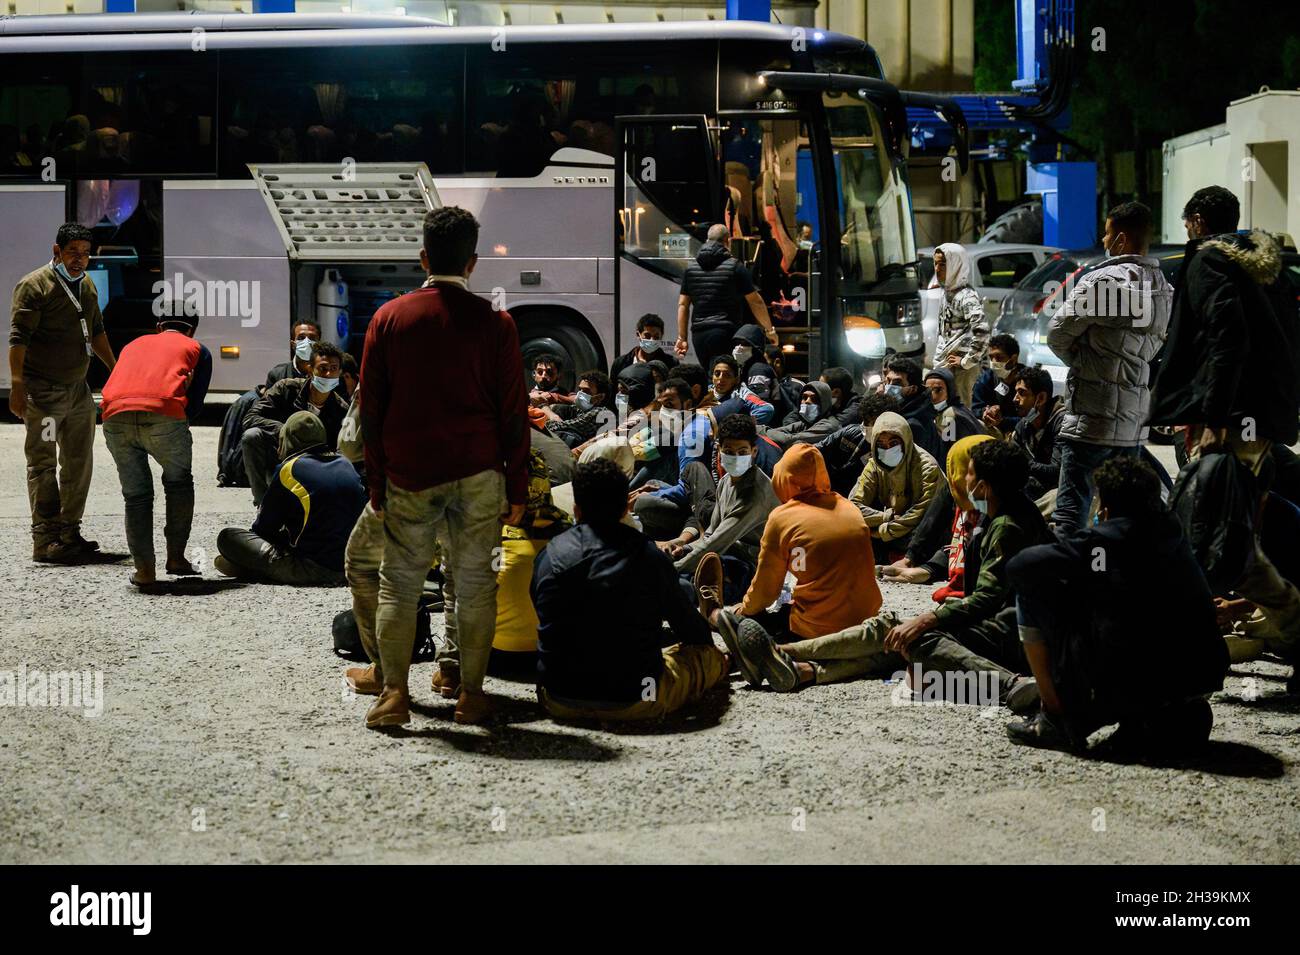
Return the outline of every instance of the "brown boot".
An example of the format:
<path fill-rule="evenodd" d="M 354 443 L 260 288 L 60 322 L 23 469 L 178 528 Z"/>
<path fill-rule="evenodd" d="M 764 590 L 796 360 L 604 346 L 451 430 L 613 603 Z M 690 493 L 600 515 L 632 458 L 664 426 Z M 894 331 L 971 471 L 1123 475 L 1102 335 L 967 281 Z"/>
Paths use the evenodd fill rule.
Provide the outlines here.
<path fill-rule="evenodd" d="M 459 667 L 451 664 L 440 664 L 432 677 L 432 690 L 445 698 L 454 699 L 460 697 L 460 676 Z"/>
<path fill-rule="evenodd" d="M 460 693 L 454 715 L 454 721 L 459 724 L 476 725 L 485 722 L 490 716 L 494 709 L 491 699 L 484 693 L 465 690 Z"/>
<path fill-rule="evenodd" d="M 407 688 L 386 685 L 366 715 L 366 726 L 373 729 L 403 725 L 410 721 L 409 708 L 410 698 Z"/>
<path fill-rule="evenodd" d="M 382 681 L 376 677 L 374 664 L 364 667 L 349 668 L 345 673 L 345 678 L 349 687 L 356 693 L 362 695 L 379 695 L 383 688 Z"/>

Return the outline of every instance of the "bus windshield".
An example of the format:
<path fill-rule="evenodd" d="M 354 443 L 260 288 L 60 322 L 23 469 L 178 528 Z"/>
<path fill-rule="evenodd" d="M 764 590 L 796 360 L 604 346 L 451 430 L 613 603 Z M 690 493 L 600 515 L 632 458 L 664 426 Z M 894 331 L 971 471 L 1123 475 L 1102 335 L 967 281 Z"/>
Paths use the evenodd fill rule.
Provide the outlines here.
<path fill-rule="evenodd" d="M 885 146 L 881 125 L 873 107 L 847 94 L 824 93 L 836 171 L 841 229 L 842 294 L 849 295 L 887 292 L 891 294 L 914 291 L 918 288 L 911 205 L 903 167 L 893 162 Z"/>

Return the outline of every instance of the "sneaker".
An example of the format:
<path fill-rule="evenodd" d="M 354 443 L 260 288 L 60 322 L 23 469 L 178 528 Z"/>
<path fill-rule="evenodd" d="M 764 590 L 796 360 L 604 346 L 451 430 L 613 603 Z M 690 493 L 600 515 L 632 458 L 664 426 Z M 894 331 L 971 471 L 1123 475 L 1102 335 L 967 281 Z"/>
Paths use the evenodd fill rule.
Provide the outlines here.
<path fill-rule="evenodd" d="M 460 695 L 460 677 L 459 668 L 450 664 L 439 664 L 433 675 L 431 683 L 434 692 L 445 698 L 458 699 Z"/>
<path fill-rule="evenodd" d="M 742 655 L 748 658 L 776 692 L 794 692 L 800 684 L 795 664 L 786 653 L 780 650 L 768 632 L 754 620 L 745 618 L 740 621 L 738 636 Z"/>
<path fill-rule="evenodd" d="M 762 685 L 763 677 L 755 663 L 749 659 L 741 645 L 739 634 L 740 618 L 728 611 L 722 610 L 717 615 L 719 632 L 733 660 L 739 667 L 744 678 L 749 685 L 756 688 Z"/>
<path fill-rule="evenodd" d="M 465 690 L 460 693 L 454 714 L 454 721 L 459 724 L 476 725 L 485 722 L 490 716 L 494 709 L 491 699 L 484 693 Z"/>
<path fill-rule="evenodd" d="M 723 607 L 723 568 L 719 555 L 711 552 L 704 555 L 697 565 L 693 580 L 697 594 L 699 611 L 705 619 L 709 620 L 712 612 Z"/>
<path fill-rule="evenodd" d="M 1012 743 L 1021 745 L 1072 752 L 1078 751 L 1079 747 L 1074 745 L 1062 724 L 1042 710 L 1027 720 L 1011 722 L 1007 727 L 1007 734 Z"/>
<path fill-rule="evenodd" d="M 377 679 L 374 664 L 363 667 L 348 668 L 345 672 L 345 678 L 348 685 L 354 692 L 360 695 L 380 695 L 383 688 L 382 682 Z"/>
<path fill-rule="evenodd" d="M 1006 697 L 1005 704 L 1011 712 L 1020 715 L 1029 715 L 1040 709 L 1040 697 L 1038 687 L 1035 679 L 1031 677 L 1017 676 L 1011 684 Z"/>
<path fill-rule="evenodd" d="M 385 686 L 376 701 L 367 712 L 365 720 L 367 728 L 375 729 L 406 724 L 410 721 L 409 705 L 410 699 L 408 691 L 404 688 Z"/>

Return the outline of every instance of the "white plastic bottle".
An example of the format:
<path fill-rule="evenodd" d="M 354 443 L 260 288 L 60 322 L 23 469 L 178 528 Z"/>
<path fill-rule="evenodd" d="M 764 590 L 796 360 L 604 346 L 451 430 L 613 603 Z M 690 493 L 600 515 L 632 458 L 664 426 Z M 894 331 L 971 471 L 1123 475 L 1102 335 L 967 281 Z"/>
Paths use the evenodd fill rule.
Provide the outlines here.
<path fill-rule="evenodd" d="M 349 297 L 347 284 L 338 269 L 326 269 L 323 277 L 316 290 L 316 319 L 321 331 L 322 341 L 329 342 L 347 352 L 349 344 L 350 333 Z"/>

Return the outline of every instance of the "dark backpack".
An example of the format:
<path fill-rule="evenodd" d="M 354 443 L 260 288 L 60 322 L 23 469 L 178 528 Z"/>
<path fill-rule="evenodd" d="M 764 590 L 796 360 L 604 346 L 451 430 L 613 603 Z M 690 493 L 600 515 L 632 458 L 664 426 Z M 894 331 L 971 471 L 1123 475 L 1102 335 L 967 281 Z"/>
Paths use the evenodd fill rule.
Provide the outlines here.
<path fill-rule="evenodd" d="M 243 422 L 248 411 L 264 389 L 260 386 L 241 395 L 229 408 L 225 416 L 219 438 L 218 457 L 218 487 L 250 487 L 244 466 L 241 442 L 244 429 Z"/>
<path fill-rule="evenodd" d="M 1169 508 L 1178 518 L 1198 563 L 1204 572 L 1213 594 L 1226 594 L 1239 582 L 1253 563 L 1255 550 L 1255 516 L 1258 494 L 1255 476 L 1232 454 L 1209 453 L 1184 466 L 1178 476 L 1169 501 Z"/>
<path fill-rule="evenodd" d="M 334 651 L 337 656 L 360 663 L 370 663 L 363 646 L 353 612 L 350 608 L 337 614 L 332 625 Z M 432 595 L 426 594 L 420 601 L 417 609 L 416 630 L 411 663 L 433 661 L 438 650 L 431 631 L 431 608 L 439 605 L 440 601 Z"/>

